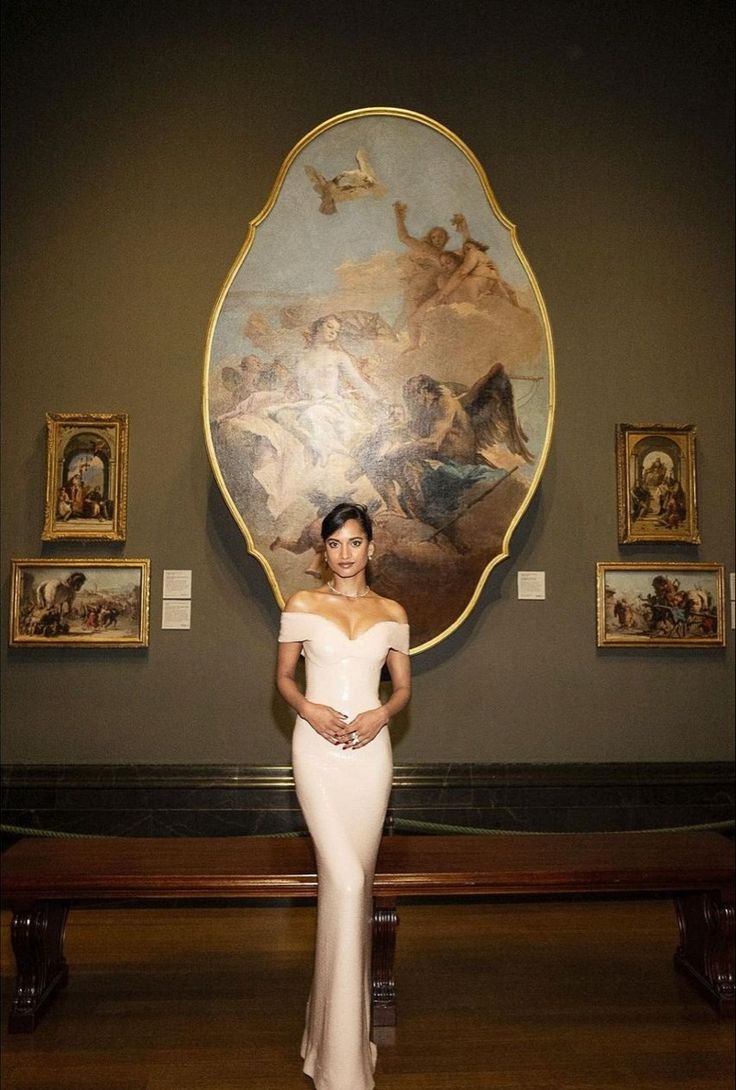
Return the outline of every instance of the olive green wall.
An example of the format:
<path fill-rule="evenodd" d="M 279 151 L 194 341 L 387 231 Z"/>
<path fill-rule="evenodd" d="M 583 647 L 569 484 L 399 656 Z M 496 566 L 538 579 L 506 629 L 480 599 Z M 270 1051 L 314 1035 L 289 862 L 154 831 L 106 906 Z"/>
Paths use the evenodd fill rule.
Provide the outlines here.
<path fill-rule="evenodd" d="M 733 564 L 731 15 L 718 3 L 403 3 L 368 5 L 302 2 L 297 19 L 266 3 L 11 3 L 6 8 L 3 573 L 12 556 L 144 556 L 152 559 L 152 628 L 148 652 L 4 649 L 4 757 L 7 762 L 288 763 L 289 714 L 274 696 L 271 683 L 278 612 L 263 572 L 251 558 L 213 482 L 204 447 L 199 405 L 204 335 L 217 293 L 290 148 L 311 128 L 336 113 L 369 105 L 395 105 L 431 115 L 458 134 L 484 163 L 503 212 L 514 222 L 549 309 L 556 349 L 558 406 L 552 450 L 540 488 L 512 541 L 512 557 L 494 570 L 469 621 L 451 638 L 414 660 L 417 681 L 410 715 L 395 727 L 399 762 L 707 761 L 729 759 L 732 745 L 733 632 L 727 650 L 596 650 L 593 566 L 598 559 L 698 559 Z M 124 548 L 42 545 L 46 410 L 128 411 L 131 422 L 129 537 Z M 617 549 L 613 427 L 619 421 L 694 423 L 698 429 L 702 547 Z M 193 568 L 193 627 L 189 633 L 160 631 L 161 569 Z M 546 602 L 515 600 L 517 569 L 547 571 Z"/>

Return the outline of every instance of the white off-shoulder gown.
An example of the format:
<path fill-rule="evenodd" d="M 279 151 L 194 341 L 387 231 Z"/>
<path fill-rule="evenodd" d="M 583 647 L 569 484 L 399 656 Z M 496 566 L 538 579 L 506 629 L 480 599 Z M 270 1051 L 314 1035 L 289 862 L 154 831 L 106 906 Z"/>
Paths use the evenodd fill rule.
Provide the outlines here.
<path fill-rule="evenodd" d="M 313 1079 L 317 1090 L 372 1090 L 377 1047 L 370 1040 L 370 971 L 373 874 L 392 782 L 392 755 L 389 731 L 384 728 L 372 742 L 355 750 L 335 746 L 320 736 L 305 720 L 297 716 L 292 743 L 293 768 L 298 799 L 315 846 L 318 874 L 318 914 L 314 972 L 301 1051 L 305 1073 Z M 380 706 L 378 691 L 381 669 L 391 649 L 409 652 L 409 625 L 381 620 L 352 640 L 335 623 L 322 615 L 300 612 L 283 612 L 279 641 L 302 643 L 306 662 L 307 700 L 331 706 L 352 720 L 358 713 Z"/>

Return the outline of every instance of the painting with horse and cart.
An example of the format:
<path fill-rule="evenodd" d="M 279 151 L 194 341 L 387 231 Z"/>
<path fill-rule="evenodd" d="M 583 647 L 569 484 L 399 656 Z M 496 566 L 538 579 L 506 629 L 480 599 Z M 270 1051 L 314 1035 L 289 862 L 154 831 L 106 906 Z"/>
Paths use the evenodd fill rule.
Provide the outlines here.
<path fill-rule="evenodd" d="M 142 647 L 148 646 L 149 624 L 150 562 L 146 559 L 111 560 L 38 558 L 12 560 L 11 583 L 10 640 L 11 646 Z"/>

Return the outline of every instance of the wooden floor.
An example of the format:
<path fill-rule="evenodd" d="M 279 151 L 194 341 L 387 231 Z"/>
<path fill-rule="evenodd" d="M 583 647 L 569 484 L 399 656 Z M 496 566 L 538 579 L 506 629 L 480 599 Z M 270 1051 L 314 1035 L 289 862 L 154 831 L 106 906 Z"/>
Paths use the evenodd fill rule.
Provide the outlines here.
<path fill-rule="evenodd" d="M 729 1090 L 733 1083 L 733 1022 L 721 1021 L 671 966 L 676 930 L 673 907 L 667 900 L 599 902 L 419 904 L 402 906 L 397 959 L 399 1027 L 380 1036 L 376 1090 Z M 173 908 L 74 910 L 69 919 L 66 944 L 72 982 L 34 1034 L 9 1036 L 5 1030 L 13 970 L 7 914 L 2 927 L 3 981 L 2 1090 L 305 1090 L 313 1084 L 301 1074 L 298 1052 L 304 1002 L 309 983 L 315 908 L 300 904 L 293 907 Z"/>

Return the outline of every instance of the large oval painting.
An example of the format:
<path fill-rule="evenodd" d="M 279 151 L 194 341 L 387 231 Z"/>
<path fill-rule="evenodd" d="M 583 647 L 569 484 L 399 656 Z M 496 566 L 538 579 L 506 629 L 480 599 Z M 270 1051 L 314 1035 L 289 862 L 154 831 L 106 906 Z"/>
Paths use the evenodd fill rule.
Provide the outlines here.
<path fill-rule="evenodd" d="M 246 240 L 216 303 L 207 338 L 204 391 L 205 432 L 214 474 L 252 554 L 261 561 L 278 601 L 323 579 L 319 530 L 322 516 L 339 500 L 365 503 L 374 519 L 376 552 L 369 576 L 376 592 L 400 600 L 410 616 L 413 650 L 424 650 L 452 632 L 468 616 L 492 567 L 507 555 L 511 536 L 539 481 L 550 440 L 554 397 L 552 342 L 542 296 L 510 224 L 499 210 L 483 169 L 463 142 L 435 121 L 407 111 L 384 108 L 357 111 L 331 119 L 305 137 L 285 160 L 265 209 L 250 223 Z"/>

